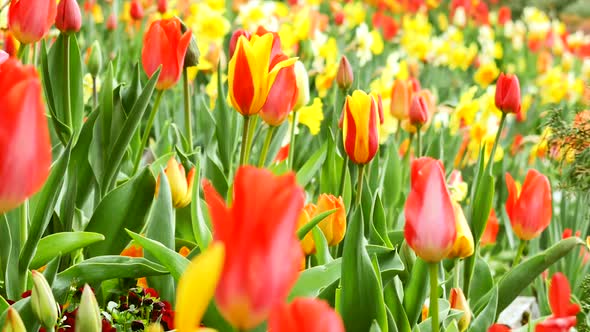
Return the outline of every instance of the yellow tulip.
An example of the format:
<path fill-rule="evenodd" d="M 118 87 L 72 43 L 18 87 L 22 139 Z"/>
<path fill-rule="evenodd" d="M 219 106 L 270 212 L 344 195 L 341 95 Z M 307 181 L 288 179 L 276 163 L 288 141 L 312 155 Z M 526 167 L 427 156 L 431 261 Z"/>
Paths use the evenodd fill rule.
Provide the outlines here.
<path fill-rule="evenodd" d="M 170 187 L 173 204 L 175 208 L 182 208 L 191 203 L 194 178 L 195 172 L 194 168 L 189 171 L 188 175 L 186 175 L 184 167 L 176 161 L 176 160 L 173 156 L 168 162 L 165 172 Z M 160 184 L 160 178 L 158 177 L 156 188 L 156 196 L 158 195 Z"/>
<path fill-rule="evenodd" d="M 473 236 L 461 207 L 457 202 L 453 202 L 453 206 L 455 214 L 457 234 L 457 236 L 452 249 L 446 258 L 465 258 L 471 256 L 474 252 L 474 243 Z"/>

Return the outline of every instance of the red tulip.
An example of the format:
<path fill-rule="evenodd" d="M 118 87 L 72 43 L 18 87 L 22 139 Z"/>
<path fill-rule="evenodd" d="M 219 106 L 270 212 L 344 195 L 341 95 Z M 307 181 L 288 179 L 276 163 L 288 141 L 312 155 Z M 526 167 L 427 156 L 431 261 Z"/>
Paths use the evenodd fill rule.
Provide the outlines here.
<path fill-rule="evenodd" d="M 412 98 L 412 102 L 410 108 L 409 117 L 411 124 L 417 126 L 421 126 L 427 123 L 429 115 L 429 108 L 427 103 L 424 97 L 420 95 L 416 94 Z"/>
<path fill-rule="evenodd" d="M 506 172 L 506 183 L 508 190 L 508 198 L 506 202 L 506 211 L 510 219 L 514 233 L 522 240 L 530 240 L 536 237 L 549 225 L 552 214 L 552 205 L 551 190 L 549 182 L 546 176 L 531 168 L 527 174 L 520 193 L 519 193 L 514 181 L 510 174 Z"/>
<path fill-rule="evenodd" d="M 144 37 L 144 42 L 142 52 L 142 62 L 144 70 L 148 76 L 152 76 L 161 64 L 163 69 L 160 74 L 156 88 L 162 90 L 171 88 L 179 79 L 182 73 L 185 55 L 191 38 L 191 31 L 189 30 L 181 35 L 181 24 L 178 18 L 174 17 L 173 18 L 154 21 L 150 26 Z"/>
<path fill-rule="evenodd" d="M 269 321 L 269 331 L 288 332 L 344 332 L 345 330 L 341 317 L 323 300 L 302 298 L 298 298 L 289 304 L 283 304 L 274 309 Z"/>
<path fill-rule="evenodd" d="M 167 12 L 168 4 L 167 5 L 167 0 L 157 0 L 157 9 L 160 14 L 163 14 Z"/>
<path fill-rule="evenodd" d="M 520 87 L 518 78 L 516 75 L 508 74 L 501 73 L 498 79 L 496 84 L 495 99 L 495 104 L 497 108 L 506 113 L 520 113 L 521 103 Z"/>
<path fill-rule="evenodd" d="M 106 29 L 110 31 L 112 31 L 116 29 L 118 24 L 116 15 L 114 12 L 109 15 L 109 16 L 106 23 Z"/>
<path fill-rule="evenodd" d="M 298 92 L 294 65 L 290 65 L 281 69 L 280 69 L 271 87 L 264 105 L 261 110 L 260 115 L 263 120 L 268 124 L 274 126 L 278 126 L 283 123 L 296 104 L 298 97 Z M 282 54 L 274 58 L 269 66 L 274 67 L 276 63 L 288 59 L 287 55 Z"/>
<path fill-rule="evenodd" d="M 0 180 L 0 214 L 8 211 L 20 205 L 23 201 L 37 192 L 43 185 L 48 175 L 51 163 L 51 146 L 45 110 L 42 100 L 41 84 L 35 68 L 31 66 L 24 66 L 14 59 L 9 59 L 0 65 L 0 120 Z"/>
<path fill-rule="evenodd" d="M 506 24 L 507 22 L 511 20 L 511 11 L 510 7 L 506 6 L 503 6 L 499 9 L 498 14 L 498 24 L 500 24 L 502 26 Z"/>
<path fill-rule="evenodd" d="M 550 306 L 552 311 L 552 315 L 544 321 L 538 324 L 535 329 L 536 332 L 567 332 L 576 325 L 576 316 L 580 311 L 580 306 L 574 303 L 570 303 L 571 289 L 567 277 L 563 274 L 559 272 L 553 275 L 549 289 L 549 294 L 548 294 Z"/>
<path fill-rule="evenodd" d="M 130 15 L 133 19 L 138 21 L 142 19 L 144 15 L 144 12 L 143 7 L 140 1 L 138 0 L 132 0 L 130 8 Z"/>
<path fill-rule="evenodd" d="M 480 243 L 482 246 L 494 244 L 496 243 L 497 234 L 499 230 L 499 223 L 494 209 L 492 209 L 490 213 L 486 227 L 482 236 L 480 240 Z"/>
<path fill-rule="evenodd" d="M 494 324 L 488 328 L 487 332 L 510 332 L 511 330 L 508 326 L 500 324 Z"/>
<path fill-rule="evenodd" d="M 205 199 L 208 205 L 214 230 L 214 239 L 225 244 L 226 252 L 226 260 L 216 292 L 216 302 L 222 314 L 234 327 L 245 330 L 253 328 L 267 319 L 272 308 L 284 301 L 297 278 L 300 265 L 303 256 L 299 241 L 295 235 L 297 222 L 304 203 L 304 192 L 296 183 L 295 175 L 291 173 L 286 175 L 277 177 L 267 170 L 250 167 L 243 167 L 238 169 L 233 187 L 233 206 L 229 207 L 208 181 L 204 183 Z"/>
<path fill-rule="evenodd" d="M 441 161 L 426 157 L 413 160 L 411 168 L 411 190 L 405 205 L 405 212 L 406 222 L 404 230 L 404 235 L 407 242 L 420 258 L 428 262 L 439 262 L 447 256 L 453 247 L 457 234 L 455 216 L 449 192 L 446 186 L 444 174 L 444 167 Z"/>
<path fill-rule="evenodd" d="M 55 21 L 57 9 L 55 0 L 11 0 L 8 15 L 8 27 L 17 40 L 24 44 L 28 44 L 36 42 L 44 38 Z"/>
<path fill-rule="evenodd" d="M 399 27 L 394 18 L 384 14 L 383 11 L 376 11 L 372 17 L 372 21 L 374 28 L 380 29 L 382 30 L 384 39 L 388 41 L 392 40 L 397 34 Z"/>
<path fill-rule="evenodd" d="M 80 9 L 78 4 L 76 0 L 61 0 L 57 8 L 57 13 L 55 25 L 61 32 L 66 33 L 78 32 L 80 30 L 82 23 L 82 19 Z"/>

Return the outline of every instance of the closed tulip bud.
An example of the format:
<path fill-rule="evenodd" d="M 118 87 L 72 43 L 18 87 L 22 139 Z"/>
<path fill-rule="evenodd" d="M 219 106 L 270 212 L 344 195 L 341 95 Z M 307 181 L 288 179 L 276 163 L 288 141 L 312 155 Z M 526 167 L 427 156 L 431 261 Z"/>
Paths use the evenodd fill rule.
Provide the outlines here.
<path fill-rule="evenodd" d="M 29 197 L 41 189 L 47 178 L 52 161 L 50 138 L 45 109 L 42 99 L 42 91 L 40 79 L 34 67 L 21 65 L 16 59 L 11 58 L 0 64 L 0 168 L 0 215 L 18 206 Z"/>
<path fill-rule="evenodd" d="M 167 11 L 168 3 L 167 5 L 167 0 L 157 0 L 157 9 L 160 14 L 165 14 Z"/>
<path fill-rule="evenodd" d="M 412 101 L 409 113 L 409 119 L 411 124 L 415 126 L 420 127 L 427 123 L 429 115 L 428 105 L 424 97 L 416 94 L 412 97 Z"/>
<path fill-rule="evenodd" d="M 132 0 L 130 8 L 130 15 L 132 19 L 138 21 L 142 19 L 144 15 L 144 12 L 143 7 L 140 1 L 138 0 Z"/>
<path fill-rule="evenodd" d="M 453 247 L 447 258 L 465 258 L 471 256 L 474 252 L 474 243 L 473 236 L 466 219 L 462 208 L 460 204 L 453 202 L 453 206 L 455 214 L 457 234 Z"/>
<path fill-rule="evenodd" d="M 409 117 L 409 112 L 412 94 L 412 88 L 409 82 L 405 80 L 396 79 L 393 84 L 391 95 L 390 108 L 390 114 L 394 117 L 401 121 Z"/>
<path fill-rule="evenodd" d="M 452 309 L 463 311 L 463 314 L 458 322 L 459 331 L 463 332 L 467 329 L 471 321 L 471 313 L 468 302 L 461 288 L 452 288 L 450 294 L 449 302 Z"/>
<path fill-rule="evenodd" d="M 316 205 L 310 203 L 305 206 L 302 211 L 299 217 L 297 227 L 298 229 L 306 225 L 313 218 L 316 213 L 317 209 Z M 311 231 L 305 235 L 305 236 L 301 241 L 301 247 L 305 255 L 310 255 L 315 253 L 316 249 L 314 239 Z"/>
<path fill-rule="evenodd" d="M 88 70 L 92 77 L 97 77 L 98 73 L 101 71 L 103 63 L 102 52 L 100 45 L 98 41 L 94 41 L 91 47 L 87 65 Z"/>
<path fill-rule="evenodd" d="M 498 79 L 496 84 L 495 99 L 495 104 L 498 109 L 505 113 L 520 113 L 521 103 L 520 87 L 518 78 L 516 75 L 508 74 L 501 73 Z"/>
<path fill-rule="evenodd" d="M 55 21 L 57 11 L 56 0 L 18 0 L 20 1 L 11 0 L 8 12 L 8 27 L 16 39 L 24 44 L 28 44 L 36 42 L 44 38 Z"/>
<path fill-rule="evenodd" d="M 182 34 L 181 31 L 181 24 L 178 18 L 174 17 L 169 19 L 164 19 L 152 22 L 147 32 L 144 37 L 144 42 L 142 50 L 142 63 L 144 70 L 148 76 L 152 76 L 157 69 L 162 65 L 162 69 L 156 87 L 159 90 L 165 90 L 170 88 L 176 84 L 181 77 L 185 57 L 191 38 L 192 34 L 190 30 Z"/>
<path fill-rule="evenodd" d="M 379 127 L 378 108 L 377 101 L 371 96 L 360 90 L 355 90 L 351 96 L 347 96 L 344 108 L 343 131 L 344 146 L 345 150 L 352 161 L 357 164 L 367 164 L 373 159 L 379 147 Z"/>
<path fill-rule="evenodd" d="M 330 210 L 337 209 L 337 211 L 327 217 L 319 223 L 319 226 L 327 240 L 329 246 L 333 246 L 336 245 L 342 241 L 345 235 L 347 222 L 346 221 L 346 211 L 342 197 L 337 198 L 330 194 L 321 194 L 318 199 L 317 206 L 316 215 Z"/>
<path fill-rule="evenodd" d="M 184 68 L 187 68 L 197 66 L 199 62 L 200 52 L 194 34 L 191 34 L 191 38 L 187 49 L 184 61 Z M 181 21 L 181 31 L 184 35 L 189 30 L 185 23 Z M 218 62 L 211 62 L 215 64 Z"/>
<path fill-rule="evenodd" d="M 447 257 L 453 247 L 457 234 L 455 215 L 449 192 L 444 179 L 444 168 L 441 161 L 426 157 L 413 160 L 411 167 L 411 189 L 404 208 L 406 221 L 404 229 L 404 236 L 407 242 L 420 258 L 428 262 L 438 262 Z"/>
<path fill-rule="evenodd" d="M 116 30 L 118 24 L 117 17 L 115 13 L 111 13 L 108 18 L 106 22 L 106 28 L 108 31 L 112 31 Z"/>
<path fill-rule="evenodd" d="M 182 164 L 179 164 L 173 156 L 168 162 L 165 171 L 170 187 L 173 204 L 174 208 L 183 208 L 192 202 L 192 192 L 195 172 L 195 168 L 192 168 L 187 175 Z M 160 178 L 157 179 L 156 195 L 159 193 Z"/>
<path fill-rule="evenodd" d="M 346 91 L 352 86 L 354 80 L 354 76 L 352 68 L 346 56 L 343 55 L 341 58 L 336 76 L 336 80 L 338 85 L 341 90 Z"/>
<path fill-rule="evenodd" d="M 17 311 L 13 308 L 9 307 L 6 314 L 6 318 L 4 324 L 2 328 L 2 332 L 26 332 L 26 328 L 20 316 Z"/>
<path fill-rule="evenodd" d="M 55 24 L 58 29 L 63 33 L 74 33 L 80 31 L 82 23 L 82 19 L 81 15 L 80 8 L 76 0 L 61 0 L 57 8 L 57 14 Z"/>
<path fill-rule="evenodd" d="M 298 95 L 297 101 L 294 107 L 294 111 L 304 106 L 307 105 L 310 100 L 310 96 L 309 79 L 307 70 L 301 61 L 297 61 L 294 66 L 295 73 L 297 85 Z"/>
<path fill-rule="evenodd" d="M 100 309 L 97 302 L 93 292 L 89 285 L 85 284 L 76 316 L 75 329 L 76 332 L 98 332 L 102 331 L 102 321 L 100 313 Z"/>
<path fill-rule="evenodd" d="M 32 272 L 33 286 L 31 296 L 31 305 L 34 313 L 45 328 L 52 328 L 56 325 L 58 317 L 58 307 L 53 295 L 51 288 L 42 274 L 34 270 Z"/>
<path fill-rule="evenodd" d="M 343 332 L 345 331 L 342 319 L 335 310 L 330 307 L 325 301 L 316 299 L 306 298 L 298 298 L 289 304 L 281 304 L 274 310 L 269 321 L 269 331 L 292 332 Z"/>
<path fill-rule="evenodd" d="M 519 192 L 511 175 L 506 172 L 506 183 L 508 191 L 508 196 L 505 207 L 511 223 L 514 232 L 521 240 L 530 240 L 537 237 L 549 225 L 552 215 L 552 201 L 550 183 L 546 176 L 531 168 L 527 174 L 519 194 Z"/>

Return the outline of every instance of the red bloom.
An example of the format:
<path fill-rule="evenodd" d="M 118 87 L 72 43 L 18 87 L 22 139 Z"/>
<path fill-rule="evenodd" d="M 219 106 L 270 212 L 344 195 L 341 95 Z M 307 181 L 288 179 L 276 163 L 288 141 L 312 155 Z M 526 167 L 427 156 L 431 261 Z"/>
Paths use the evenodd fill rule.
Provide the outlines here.
<path fill-rule="evenodd" d="M 411 167 L 411 190 L 405 205 L 405 212 L 406 222 L 404 230 L 404 235 L 407 242 L 420 258 L 429 262 L 438 262 L 446 257 L 451 250 L 457 236 L 455 216 L 449 192 L 446 186 L 444 175 L 444 167 L 441 161 L 426 157 L 413 160 Z"/>
<path fill-rule="evenodd" d="M 35 68 L 31 66 L 24 66 L 14 59 L 9 59 L 0 65 L 0 119 L 0 178 L 4 179 L 0 183 L 0 214 L 16 207 L 39 190 L 43 185 L 48 175 L 51 163 L 51 147 L 49 133 L 44 105 L 42 101 L 41 84 Z"/>
<path fill-rule="evenodd" d="M 160 90 L 165 90 L 171 88 L 180 78 L 183 68 L 185 55 L 192 35 L 190 30 L 181 35 L 181 24 L 178 18 L 174 17 L 173 18 L 154 21 L 150 26 L 144 37 L 144 42 L 142 52 L 142 62 L 144 70 L 148 76 L 152 76 L 161 64 L 163 69 L 160 74 L 156 88 Z"/>
<path fill-rule="evenodd" d="M 490 213 L 486 227 L 482 236 L 480 242 L 482 246 L 494 244 L 496 243 L 497 234 L 499 230 L 499 223 L 494 209 L 492 209 Z"/>
<path fill-rule="evenodd" d="M 284 145 L 286 146 L 281 147 L 276 156 L 274 161 L 275 163 L 279 163 L 287 159 L 289 152 L 289 150 L 290 144 Z"/>
<path fill-rule="evenodd" d="M 16 42 L 14 37 L 10 31 L 6 31 L 4 35 L 4 49 L 6 52 L 10 57 L 16 57 L 17 55 L 17 51 Z"/>
<path fill-rule="evenodd" d="M 521 190 L 519 194 L 514 181 L 508 172 L 506 175 L 506 182 L 509 195 L 506 202 L 506 211 L 510 219 L 514 233 L 521 239 L 526 240 L 530 240 L 538 236 L 550 223 L 552 214 L 552 201 L 550 184 L 546 176 L 533 169 L 529 169 Z"/>
<path fill-rule="evenodd" d="M 42 39 L 48 32 L 55 21 L 57 9 L 56 0 L 11 0 L 8 15 L 8 26 L 13 35 L 23 44 L 28 44 L 36 42 Z"/>
<path fill-rule="evenodd" d="M 344 332 L 345 330 L 341 317 L 324 301 L 315 299 L 298 298 L 289 304 L 283 304 L 274 309 L 269 321 L 269 331 L 292 332 Z"/>
<path fill-rule="evenodd" d="M 503 6 L 499 9 L 498 14 L 498 24 L 500 24 L 502 26 L 506 24 L 507 22 L 511 20 L 511 9 L 507 6 Z"/>
<path fill-rule="evenodd" d="M 58 29 L 62 32 L 67 33 L 77 32 L 80 30 L 82 23 L 82 19 L 80 9 L 77 1 L 73 0 L 61 0 L 57 8 L 57 15 L 55 24 Z"/>
<path fill-rule="evenodd" d="M 131 18 L 138 21 L 142 19 L 144 15 L 144 12 L 143 7 L 140 1 L 138 0 L 132 0 L 130 8 L 130 14 Z"/>
<path fill-rule="evenodd" d="M 412 101 L 409 113 L 409 117 L 411 124 L 420 126 L 425 124 L 428 120 L 429 114 L 428 104 L 423 96 L 417 94 L 412 97 Z"/>
<path fill-rule="evenodd" d="M 157 0 L 157 9 L 160 14 L 163 14 L 167 12 L 168 4 L 167 5 L 167 0 Z"/>
<path fill-rule="evenodd" d="M 548 319 L 536 325 L 535 332 L 566 332 L 576 325 L 576 316 L 580 310 L 580 306 L 574 303 L 570 303 L 571 290 L 567 277 L 559 272 L 553 275 L 549 289 L 549 302 L 553 314 Z"/>
<path fill-rule="evenodd" d="M 508 326 L 500 324 L 494 324 L 488 328 L 487 332 L 510 332 L 511 330 Z"/>
<path fill-rule="evenodd" d="M 292 110 L 296 103 L 298 98 L 298 92 L 294 65 L 290 65 L 280 69 L 273 83 L 269 92 L 265 103 L 260 112 L 261 118 L 268 124 L 274 126 L 278 126 L 282 124 Z M 276 63 L 288 59 L 287 55 L 281 54 L 273 58 L 270 66 L 274 67 Z"/>
<path fill-rule="evenodd" d="M 381 29 L 383 34 L 384 39 L 389 41 L 393 39 L 397 34 L 399 27 L 396 21 L 391 16 L 385 15 L 382 11 L 378 11 L 373 15 L 372 20 L 373 26 L 378 29 Z"/>
<path fill-rule="evenodd" d="M 497 108 L 506 113 L 520 113 L 521 104 L 520 87 L 518 78 L 516 75 L 508 74 L 501 73 L 497 81 L 496 85 L 495 100 L 495 104 Z"/>
<path fill-rule="evenodd" d="M 108 18 L 106 22 L 106 26 L 107 30 L 112 31 L 116 29 L 118 24 L 116 15 L 114 14 L 116 13 L 111 13 Z"/>
<path fill-rule="evenodd" d="M 223 316 L 237 328 L 250 329 L 267 319 L 271 309 L 285 300 L 298 275 L 299 267 L 303 255 L 295 232 L 298 218 L 304 203 L 304 191 L 297 185 L 294 173 L 278 177 L 267 170 L 250 167 L 243 167 L 238 169 L 233 187 L 233 204 L 229 208 L 209 182 L 204 181 L 205 199 L 208 205 L 214 230 L 214 239 L 224 243 L 226 250 L 226 259 L 216 293 L 215 299 Z"/>

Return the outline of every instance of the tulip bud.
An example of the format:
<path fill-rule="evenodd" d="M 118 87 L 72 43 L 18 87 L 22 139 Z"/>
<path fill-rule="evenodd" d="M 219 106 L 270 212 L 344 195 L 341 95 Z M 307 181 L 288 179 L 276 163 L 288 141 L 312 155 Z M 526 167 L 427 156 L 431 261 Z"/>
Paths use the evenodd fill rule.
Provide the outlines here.
<path fill-rule="evenodd" d="M 194 34 L 191 34 L 191 38 L 185 55 L 184 62 L 184 68 L 187 68 L 197 66 L 199 62 L 200 52 Z M 190 30 L 183 21 L 181 21 L 181 31 L 183 34 Z"/>
<path fill-rule="evenodd" d="M 157 0 L 157 9 L 160 14 L 163 14 L 167 12 L 167 6 L 168 8 L 167 0 Z"/>
<path fill-rule="evenodd" d="M 174 208 L 182 208 L 191 203 L 192 197 L 192 191 L 195 172 L 195 168 L 191 169 L 187 176 L 183 165 L 178 163 L 174 157 L 169 160 L 165 172 L 166 176 L 169 182 Z M 156 188 L 156 195 L 159 193 L 160 178 L 158 178 Z"/>
<path fill-rule="evenodd" d="M 89 285 L 86 284 L 84 287 L 81 298 L 80 303 L 76 317 L 75 328 L 75 332 L 100 332 L 102 329 L 102 321 L 100 313 L 100 309 L 97 302 L 92 290 Z"/>
<path fill-rule="evenodd" d="M 96 77 L 101 70 L 103 61 L 102 56 L 102 51 L 100 45 L 98 41 L 94 41 L 91 47 L 87 65 L 88 70 L 92 77 Z"/>
<path fill-rule="evenodd" d="M 111 13 L 108 18 L 106 24 L 106 28 L 108 31 L 112 31 L 116 30 L 118 22 L 117 23 L 117 18 L 115 14 L 116 13 Z"/>
<path fill-rule="evenodd" d="M 455 215 L 457 235 L 451 251 L 446 258 L 464 258 L 468 257 L 472 255 L 474 251 L 474 242 L 472 234 L 464 214 L 461 206 L 457 202 L 453 202 L 453 207 Z"/>
<path fill-rule="evenodd" d="M 346 91 L 352 86 L 354 80 L 354 76 L 353 71 L 347 57 L 343 55 L 341 58 L 337 73 L 336 80 L 338 85 L 341 90 Z"/>
<path fill-rule="evenodd" d="M 396 79 L 393 84 L 391 93 L 390 110 L 390 114 L 394 117 L 401 121 L 402 120 L 408 118 L 411 99 L 412 93 L 413 93 L 412 88 L 409 82 L 404 80 Z"/>
<path fill-rule="evenodd" d="M 58 317 L 58 308 L 53 295 L 51 288 L 42 274 L 34 270 L 32 272 L 33 286 L 31 296 L 31 304 L 33 312 L 42 323 L 43 326 L 47 328 L 52 328 L 56 325 Z"/>
<path fill-rule="evenodd" d="M 61 0 L 57 8 L 57 14 L 55 24 L 58 29 L 63 33 L 69 33 L 81 31 L 80 30 L 82 23 L 82 19 L 80 9 L 78 4 L 76 0 Z"/>
<path fill-rule="evenodd" d="M 505 113 L 520 113 L 521 104 L 520 87 L 518 78 L 516 75 L 508 74 L 501 73 L 496 83 L 495 102 L 496 107 Z"/>
<path fill-rule="evenodd" d="M 130 10 L 130 16 L 135 20 L 140 20 L 143 18 L 144 14 L 143 8 L 141 2 L 138 0 L 132 0 Z"/>
<path fill-rule="evenodd" d="M 2 332 L 26 332 L 26 328 L 20 316 L 17 311 L 13 308 L 9 307 L 7 311 L 5 322 L 3 327 L 2 328 Z"/>
<path fill-rule="evenodd" d="M 317 208 L 315 204 L 309 203 L 303 209 L 299 217 L 297 227 L 298 229 L 306 225 L 313 217 L 316 213 Z M 315 244 L 312 232 L 306 234 L 304 238 L 300 241 L 302 249 L 305 255 L 310 255 L 316 252 Z"/>
<path fill-rule="evenodd" d="M 294 66 L 295 73 L 297 85 L 298 96 L 297 101 L 294 107 L 295 111 L 304 106 L 309 102 L 310 98 L 309 82 L 308 73 L 305 67 L 301 61 L 297 61 Z"/>
<path fill-rule="evenodd" d="M 409 118 L 412 125 L 419 127 L 427 123 L 429 114 L 428 106 L 426 101 L 423 96 L 419 95 L 413 95 L 412 101 L 409 112 Z"/>
<path fill-rule="evenodd" d="M 342 197 L 337 198 L 330 194 L 321 194 L 318 199 L 317 206 L 316 215 L 330 210 L 337 209 L 337 211 L 327 217 L 319 223 L 319 226 L 327 240 L 329 246 L 334 246 L 341 242 L 346 232 L 346 213 Z"/>
<path fill-rule="evenodd" d="M 355 90 L 351 96 L 347 96 L 343 111 L 345 114 L 343 117 L 343 136 L 345 151 L 353 162 L 357 164 L 366 164 L 370 162 L 376 154 L 379 147 L 379 119 L 377 102 L 373 97 L 360 90 Z"/>
<path fill-rule="evenodd" d="M 462 311 L 464 313 L 458 323 L 459 331 L 464 332 L 469 325 L 471 320 L 471 312 L 466 298 L 461 288 L 452 288 L 451 291 L 449 300 L 451 308 Z"/>

